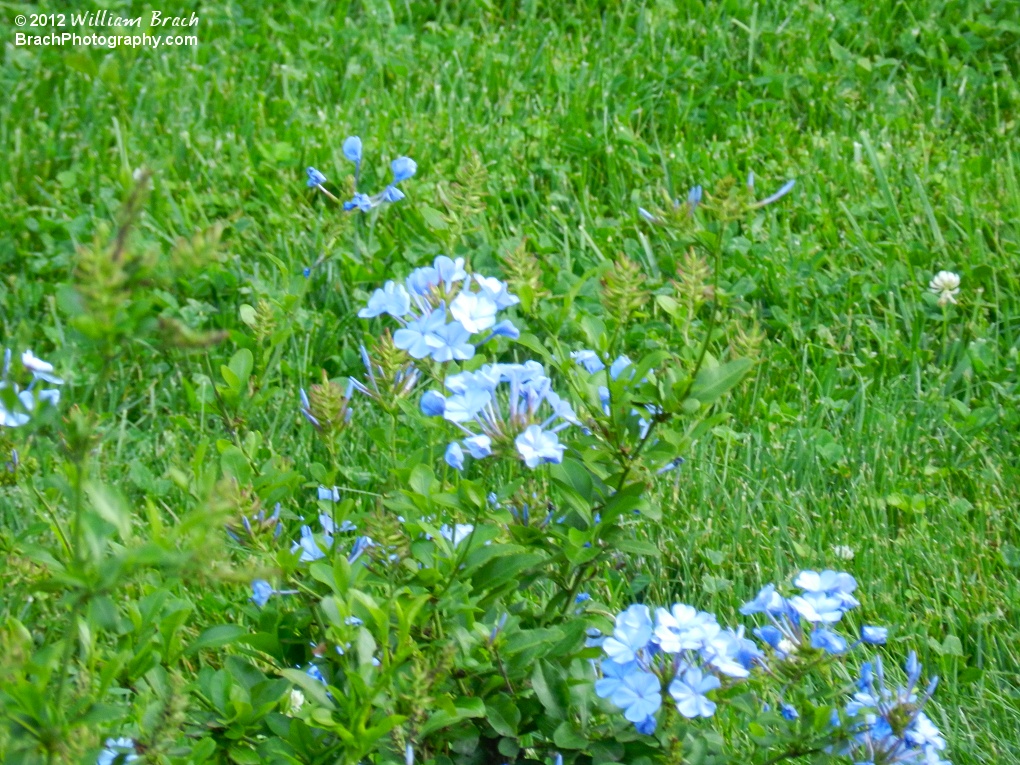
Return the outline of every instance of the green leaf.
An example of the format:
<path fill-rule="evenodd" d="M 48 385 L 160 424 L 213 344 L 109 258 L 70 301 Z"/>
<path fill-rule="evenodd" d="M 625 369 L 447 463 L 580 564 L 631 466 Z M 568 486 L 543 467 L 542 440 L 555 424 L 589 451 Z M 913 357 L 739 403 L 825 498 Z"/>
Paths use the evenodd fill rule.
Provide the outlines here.
<path fill-rule="evenodd" d="M 255 327 L 257 320 L 257 313 L 254 307 L 248 304 L 241 304 L 239 311 L 239 316 L 242 322 L 250 327 Z"/>
<path fill-rule="evenodd" d="M 504 693 L 500 693 L 485 702 L 486 712 L 485 717 L 494 730 L 502 736 L 517 737 L 521 715 L 520 711 L 510 696 Z"/>
<path fill-rule="evenodd" d="M 118 532 L 122 539 L 127 539 L 130 533 L 130 515 L 124 505 L 124 500 L 116 495 L 110 488 L 101 484 L 89 482 L 85 487 L 86 492 L 90 499 L 93 507 L 99 516 L 116 527 Z"/>
<path fill-rule="evenodd" d="M 661 552 L 659 548 L 650 542 L 634 539 L 621 538 L 613 540 L 613 547 L 622 552 L 649 557 L 653 557 L 657 558 L 661 556 Z"/>
<path fill-rule="evenodd" d="M 236 479 L 239 484 L 243 486 L 250 483 L 253 477 L 253 472 L 248 460 L 242 450 L 236 446 L 231 445 L 224 450 L 221 455 L 221 466 L 223 473 Z"/>
<path fill-rule="evenodd" d="M 419 733 L 419 737 L 424 737 L 433 732 L 450 726 L 464 719 L 484 717 L 486 709 L 484 703 L 481 699 L 473 697 L 458 697 L 453 704 L 453 710 L 441 709 L 434 713 L 422 727 Z"/>
<path fill-rule="evenodd" d="M 296 685 L 301 689 L 313 700 L 319 705 L 328 709 L 333 709 L 334 705 L 327 694 L 329 690 L 322 683 L 308 675 L 304 670 L 286 668 L 281 671 L 281 675 Z"/>
<path fill-rule="evenodd" d="M 418 209 L 427 226 L 434 231 L 440 231 L 449 229 L 449 225 L 440 211 L 426 204 L 420 204 Z"/>
<path fill-rule="evenodd" d="M 561 700 L 559 691 L 561 690 L 557 685 L 558 678 L 547 662 L 541 661 L 536 664 L 532 677 L 532 687 L 538 699 L 550 717 L 557 720 L 563 719 L 565 715 L 564 705 Z"/>
<path fill-rule="evenodd" d="M 554 733 L 554 742 L 556 746 L 562 749 L 582 749 L 586 747 L 588 743 L 586 738 L 576 727 L 571 721 L 563 721 L 557 728 Z"/>
<path fill-rule="evenodd" d="M 228 624 L 214 626 L 207 629 L 194 641 L 189 646 L 186 653 L 192 655 L 203 649 L 216 648 L 232 643 L 249 634 L 248 629 L 240 625 Z"/>
<path fill-rule="evenodd" d="M 233 372 L 237 379 L 240 387 L 234 387 L 238 392 L 242 392 L 246 387 L 254 365 L 254 360 L 252 352 L 246 348 L 242 348 L 236 352 L 229 362 L 229 369 Z"/>
<path fill-rule="evenodd" d="M 589 473 L 582 463 L 570 457 L 565 457 L 561 463 L 552 465 L 550 469 L 550 475 L 553 480 L 571 489 L 590 505 L 593 495 L 593 483 Z"/>
<path fill-rule="evenodd" d="M 750 359 L 740 358 L 732 361 L 709 368 L 702 368 L 696 376 L 690 393 L 692 397 L 705 404 L 712 403 L 737 384 L 754 365 Z"/>

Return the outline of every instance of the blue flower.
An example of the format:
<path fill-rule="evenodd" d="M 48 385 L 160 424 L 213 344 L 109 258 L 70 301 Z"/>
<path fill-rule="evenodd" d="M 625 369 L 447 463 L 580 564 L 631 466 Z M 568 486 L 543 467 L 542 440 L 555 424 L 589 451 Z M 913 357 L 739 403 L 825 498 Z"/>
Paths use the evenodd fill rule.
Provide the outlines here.
<path fill-rule="evenodd" d="M 405 749 L 405 765 L 414 765 L 415 759 L 414 751 L 411 743 L 407 742 Z"/>
<path fill-rule="evenodd" d="M 326 685 L 326 680 L 321 671 L 315 664 L 310 664 L 305 673 L 311 678 L 325 685 Z"/>
<path fill-rule="evenodd" d="M 755 628 L 753 631 L 755 635 L 765 643 L 774 649 L 778 649 L 780 644 L 783 639 L 783 633 L 776 627 L 769 624 L 764 626 Z"/>
<path fill-rule="evenodd" d="M 799 714 L 795 707 L 787 703 L 783 703 L 780 708 L 780 714 L 787 720 L 792 721 L 799 718 Z"/>
<path fill-rule="evenodd" d="M 412 177 L 416 173 L 417 167 L 415 161 L 407 157 L 401 156 L 392 161 L 391 168 L 394 178 L 394 183 L 399 183 Z"/>
<path fill-rule="evenodd" d="M 843 653 L 847 650 L 847 642 L 843 637 L 829 630 L 822 628 L 815 628 L 811 635 L 811 646 L 817 649 L 821 649 L 831 654 L 837 655 Z"/>
<path fill-rule="evenodd" d="M 863 626 L 861 632 L 861 640 L 865 643 L 875 645 L 885 645 L 888 635 L 888 629 L 883 627 L 869 626 Z"/>
<path fill-rule="evenodd" d="M 302 549 L 302 553 L 299 560 L 302 562 L 308 562 L 318 560 L 326 556 L 314 538 L 314 535 L 309 526 L 305 525 L 301 527 L 301 540 L 293 545 L 291 551 L 295 553 L 298 549 Z M 328 538 L 327 543 L 332 542 Z"/>
<path fill-rule="evenodd" d="M 400 201 L 406 197 L 403 192 L 393 185 L 387 185 L 380 196 L 381 200 L 390 203 L 394 203 Z"/>
<path fill-rule="evenodd" d="M 427 391 L 422 397 L 420 404 L 421 411 L 427 416 L 434 417 L 443 415 L 445 411 L 446 399 L 442 394 L 435 391 Z"/>
<path fill-rule="evenodd" d="M 473 458 L 478 459 L 482 459 L 492 454 L 491 441 L 489 436 L 483 434 L 464 438 L 463 443 Z"/>
<path fill-rule="evenodd" d="M 701 202 L 703 198 L 703 188 L 699 185 L 695 185 L 690 190 L 688 196 L 688 202 L 689 212 L 693 213 Z"/>
<path fill-rule="evenodd" d="M 104 749 L 100 753 L 97 759 L 96 765 L 110 765 L 133 762 L 139 759 L 135 751 L 135 745 L 133 740 L 125 737 L 115 739 L 111 738 L 107 738 L 104 745 Z"/>
<path fill-rule="evenodd" d="M 697 667 L 691 666 L 684 671 L 682 677 L 678 675 L 669 686 L 669 692 L 676 702 L 678 711 L 685 717 L 692 719 L 699 716 L 704 717 L 711 717 L 716 709 L 717 704 L 707 698 L 707 693 L 722 686 L 719 678 L 714 675 L 706 675 Z"/>
<path fill-rule="evenodd" d="M 784 184 L 779 190 L 770 196 L 756 203 L 751 207 L 755 208 L 761 208 L 777 201 L 789 193 L 794 187 L 796 182 L 795 179 L 791 179 Z"/>
<path fill-rule="evenodd" d="M 556 433 L 543 430 L 540 425 L 532 424 L 521 433 L 515 440 L 518 451 L 528 468 L 534 468 L 542 462 L 558 463 L 562 462 L 565 446 L 560 444 Z"/>
<path fill-rule="evenodd" d="M 309 188 L 314 188 L 322 184 L 327 182 L 326 177 L 314 167 L 308 167 L 306 171 L 308 178 L 307 184 Z"/>
<path fill-rule="evenodd" d="M 520 330 L 509 320 L 503 320 L 496 324 L 481 344 L 486 343 L 494 337 L 499 336 L 504 336 L 514 340 L 520 338 Z"/>
<path fill-rule="evenodd" d="M 404 317 L 410 310 L 410 296 L 404 286 L 391 280 L 386 282 L 382 289 L 376 289 L 370 298 L 366 307 L 359 311 L 358 316 L 362 318 L 372 318 L 387 313 L 398 318 Z"/>
<path fill-rule="evenodd" d="M 594 374 L 605 368 L 604 364 L 597 354 L 593 351 L 589 350 L 579 350 L 571 353 L 571 357 L 579 364 L 583 366 L 589 374 Z"/>
<path fill-rule="evenodd" d="M 406 351 L 414 358 L 420 359 L 430 355 L 432 350 L 446 344 L 436 334 L 445 324 L 445 309 L 441 307 L 435 310 L 407 323 L 407 325 L 394 333 L 393 340 L 396 347 Z"/>
<path fill-rule="evenodd" d="M 634 604 L 617 616 L 613 635 L 605 640 L 603 648 L 606 653 L 614 662 L 622 664 L 635 661 L 639 652 L 643 651 L 648 645 L 653 633 L 653 627 L 648 606 L 638 604 Z"/>
<path fill-rule="evenodd" d="M 468 276 L 466 269 L 464 267 L 465 262 L 463 258 L 452 259 L 444 255 L 439 255 L 434 259 L 433 266 L 438 280 L 437 284 L 442 283 L 447 292 L 451 291 L 454 284 L 458 282 L 467 280 Z"/>
<path fill-rule="evenodd" d="M 343 209 L 346 211 L 357 209 L 365 213 L 370 212 L 375 205 L 370 197 L 363 193 L 355 193 L 351 200 L 343 203 Z"/>
<path fill-rule="evenodd" d="M 652 715 L 651 715 L 644 720 L 635 723 L 636 730 L 643 735 L 651 735 L 655 732 L 657 724 L 656 718 Z"/>
<path fill-rule="evenodd" d="M 457 442 L 451 442 L 448 446 L 445 452 L 444 458 L 447 464 L 457 470 L 463 470 L 464 466 L 464 455 L 463 450 Z"/>
<path fill-rule="evenodd" d="M 658 219 L 651 213 L 646 209 L 642 207 L 638 207 L 638 212 L 641 217 L 645 220 L 650 223 L 657 223 Z"/>
<path fill-rule="evenodd" d="M 359 136 L 350 136 L 343 141 L 342 149 L 343 155 L 350 161 L 355 163 L 356 167 L 356 177 L 359 171 L 362 158 L 362 142 Z"/>
<path fill-rule="evenodd" d="M 466 360 L 472 358 L 475 353 L 475 348 L 469 341 L 472 333 L 458 321 L 453 321 L 435 329 L 432 334 L 434 345 L 431 351 L 431 357 L 438 362 L 445 362 L 453 360 Z"/>
<path fill-rule="evenodd" d="M 461 423 L 471 420 L 490 402 L 492 395 L 487 391 L 478 387 L 470 387 L 462 393 L 451 396 L 447 399 L 444 412 L 444 418 L 450 422 Z"/>
<path fill-rule="evenodd" d="M 250 600 L 260 607 L 264 607 L 274 592 L 274 589 L 267 580 L 257 579 L 251 583 L 253 594 Z"/>
<path fill-rule="evenodd" d="M 833 623 L 839 621 L 843 615 L 845 610 L 843 603 L 839 598 L 824 594 L 809 592 L 802 596 L 795 596 L 789 600 L 789 605 L 802 617 L 811 623 Z"/>
<path fill-rule="evenodd" d="M 305 267 L 302 272 L 305 278 L 309 278 L 311 273 L 311 268 L 309 267 Z"/>
<path fill-rule="evenodd" d="M 609 373 L 611 378 L 614 380 L 618 379 L 624 370 L 632 364 L 631 360 L 626 355 L 621 355 L 614 361 L 610 367 Z"/>
<path fill-rule="evenodd" d="M 368 549 L 375 546 L 375 542 L 368 536 L 358 536 L 355 540 L 352 550 L 348 557 L 348 562 L 353 563 Z"/>
<path fill-rule="evenodd" d="M 340 501 L 341 498 L 339 488 L 335 486 L 331 488 L 323 486 L 319 486 L 317 490 L 317 499 L 321 501 L 331 501 L 335 503 Z"/>
<path fill-rule="evenodd" d="M 757 613 L 766 613 L 777 616 L 787 612 L 787 605 L 785 600 L 777 591 L 772 583 L 762 588 L 754 599 L 741 606 L 739 610 L 741 614 L 746 615 Z"/>
<path fill-rule="evenodd" d="M 624 711 L 624 717 L 631 722 L 642 722 L 648 717 L 655 714 L 661 706 L 662 699 L 660 681 L 653 673 L 635 669 L 621 678 L 620 684 L 610 697 L 610 701 Z"/>
<path fill-rule="evenodd" d="M 685 463 L 685 459 L 678 456 L 664 465 L 664 466 L 656 470 L 656 475 L 661 475 L 671 471 L 676 468 Z"/>

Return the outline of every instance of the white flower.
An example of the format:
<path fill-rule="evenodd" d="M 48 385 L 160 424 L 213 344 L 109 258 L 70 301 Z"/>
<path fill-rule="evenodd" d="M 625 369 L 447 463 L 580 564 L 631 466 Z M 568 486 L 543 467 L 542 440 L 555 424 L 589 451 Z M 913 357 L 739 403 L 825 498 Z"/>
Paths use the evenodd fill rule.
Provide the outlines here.
<path fill-rule="evenodd" d="M 960 276 L 954 272 L 946 271 L 939 271 L 931 281 L 929 285 L 930 291 L 939 296 L 939 305 L 944 306 L 950 303 L 956 304 L 955 296 L 960 292 L 959 288 L 961 281 Z"/>
<path fill-rule="evenodd" d="M 290 713 L 293 715 L 299 712 L 305 702 L 305 698 L 302 692 L 297 689 L 293 689 L 290 694 Z"/>
<path fill-rule="evenodd" d="M 855 556 L 855 552 L 851 547 L 844 545 L 837 545 L 833 547 L 834 556 L 844 560 L 852 560 Z"/>
<path fill-rule="evenodd" d="M 63 380 L 53 375 L 54 369 L 53 365 L 40 359 L 33 354 L 30 350 L 26 350 L 22 355 L 22 365 L 36 377 L 55 384 L 62 384 Z"/>
<path fill-rule="evenodd" d="M 473 334 L 492 327 L 495 323 L 495 316 L 498 310 L 497 304 L 487 296 L 468 292 L 460 292 L 450 305 L 450 313 L 468 332 Z"/>

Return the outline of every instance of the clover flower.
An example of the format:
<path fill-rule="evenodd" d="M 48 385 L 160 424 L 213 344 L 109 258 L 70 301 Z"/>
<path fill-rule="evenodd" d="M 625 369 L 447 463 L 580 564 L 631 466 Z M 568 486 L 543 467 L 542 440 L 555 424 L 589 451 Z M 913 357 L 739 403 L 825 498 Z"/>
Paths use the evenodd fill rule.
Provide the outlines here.
<path fill-rule="evenodd" d="M 929 285 L 929 290 L 933 293 L 939 296 L 938 305 L 943 307 L 949 304 L 956 304 L 956 300 L 955 296 L 960 292 L 960 288 L 961 279 L 959 275 L 953 272 L 943 270 L 937 273 L 931 281 Z"/>
<path fill-rule="evenodd" d="M 22 391 L 14 381 L 10 380 L 11 354 L 10 349 L 5 349 L 3 367 L 0 373 L 0 391 L 10 389 L 17 408 L 9 408 L 4 402 L 4 396 L 0 392 L 0 427 L 19 427 L 28 423 L 41 404 L 46 403 L 56 406 L 60 399 L 60 391 L 56 388 L 44 389 L 36 387 L 40 381 L 56 385 L 62 385 L 64 381 L 53 374 L 54 370 L 53 365 L 34 356 L 31 351 L 25 351 L 21 357 L 22 367 L 32 374 L 32 382 Z"/>
<path fill-rule="evenodd" d="M 494 453 L 513 450 L 532 469 L 545 462 L 560 463 L 566 447 L 559 443 L 558 432 L 577 421 L 571 406 L 554 392 L 542 366 L 536 362 L 530 361 L 523 364 L 496 364 L 484 365 L 474 372 L 463 372 L 446 379 L 446 387 L 451 395 L 446 396 L 432 391 L 422 408 L 456 425 L 466 437 L 460 443 L 454 442 L 447 447 L 446 460 L 452 466 L 462 470 L 465 449 L 476 459 L 482 459 Z M 544 404 L 549 413 L 539 413 Z M 482 432 L 476 433 L 470 425 L 477 427 Z"/>
<path fill-rule="evenodd" d="M 372 318 L 386 314 L 396 319 L 402 326 L 393 334 L 393 345 L 416 359 L 430 358 L 441 363 L 468 360 L 474 356 L 476 347 L 498 336 L 514 339 L 520 336 L 517 328 L 508 320 L 496 322 L 498 312 L 519 302 L 518 298 L 510 293 L 505 283 L 493 277 L 467 273 L 463 260 L 439 255 L 432 265 L 416 269 L 401 283 L 391 280 L 375 291 L 358 315 L 362 318 Z M 484 332 L 485 336 L 477 341 L 473 337 Z"/>
<path fill-rule="evenodd" d="M 907 684 L 893 691 L 887 687 L 881 659 L 863 664 L 857 686 L 858 690 L 846 707 L 846 714 L 852 719 L 851 730 L 853 735 L 846 753 L 856 761 L 866 760 L 884 763 L 924 763 L 928 765 L 949 765 L 939 754 L 946 749 L 946 743 L 939 730 L 922 710 L 933 693 L 939 679 L 934 677 L 920 697 L 916 691 L 922 669 L 914 652 L 910 652 L 906 664 Z"/>
<path fill-rule="evenodd" d="M 125 737 L 121 737 L 116 739 L 111 738 L 107 738 L 104 744 L 104 747 L 97 758 L 96 765 L 114 765 L 114 763 L 130 763 L 138 760 L 138 756 L 135 752 L 135 744 L 132 739 Z"/>

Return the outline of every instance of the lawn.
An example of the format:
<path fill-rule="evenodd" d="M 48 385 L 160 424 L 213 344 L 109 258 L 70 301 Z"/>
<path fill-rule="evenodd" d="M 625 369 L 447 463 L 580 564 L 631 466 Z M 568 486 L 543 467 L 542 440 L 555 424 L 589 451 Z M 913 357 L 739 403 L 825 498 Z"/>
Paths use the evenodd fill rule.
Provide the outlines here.
<path fill-rule="evenodd" d="M 10 762 L 93 762 L 106 737 L 131 736 L 150 762 L 257 762 L 282 723 L 294 670 L 322 654 L 307 645 L 337 642 L 321 617 L 345 591 L 341 576 L 301 569 L 289 547 L 321 509 L 316 486 L 341 486 L 344 510 L 378 542 L 420 557 L 395 518 L 460 484 L 534 492 L 563 503 L 553 470 L 469 462 L 462 476 L 442 459 L 449 432 L 416 412 L 430 372 L 410 396 L 387 410 L 354 393 L 351 422 L 326 437 L 301 416 L 299 389 L 365 375 L 358 348 L 397 323 L 356 315 L 375 289 L 444 253 L 509 282 L 525 300 L 510 312 L 523 336 L 487 344 L 491 356 L 512 362 L 543 356 L 562 394 L 581 373 L 565 353 L 595 345 L 637 358 L 661 349 L 693 364 L 704 337 L 710 361 L 746 357 L 750 371 L 666 438 L 685 462 L 667 473 L 642 467 L 647 515 L 622 527 L 628 541 L 585 586 L 608 617 L 632 604 L 692 603 L 731 624 L 764 582 L 788 583 L 801 569 L 842 569 L 856 577 L 863 622 L 889 625 L 888 665 L 912 651 L 940 684 L 926 711 L 949 742 L 942 755 L 958 765 L 1020 763 L 1020 386 L 1020 4 L 1013 2 L 594 2 L 374 0 L 272 4 L 238 1 L 162 7 L 167 16 L 198 16 L 197 45 L 154 49 L 15 46 L 14 15 L 61 9 L 5 3 L 0 90 L 0 340 L 18 358 L 29 348 L 65 378 L 58 407 L 40 407 L 30 426 L 0 428 L 0 581 L 0 718 L 0 750 Z M 351 197 L 354 167 L 341 150 L 351 134 L 364 143 L 358 189 L 382 190 L 396 156 L 413 157 L 418 172 L 399 186 L 407 198 L 370 213 L 345 212 L 306 182 L 306 166 L 319 168 L 334 196 Z M 265 672 L 265 714 L 233 738 L 225 673 Z M 395 703 L 408 722 L 380 735 L 377 763 L 404 761 L 404 742 L 433 729 L 412 713 L 433 703 L 425 697 Z M 418 762 L 485 762 L 486 755 L 456 738 L 419 749 Z M 260 610 L 248 601 L 253 576 L 301 591 Z M 682 221 L 692 186 L 704 187 L 705 237 Z M 943 269 L 961 276 L 955 302 L 938 301 L 928 284 Z M 461 646 L 493 604 L 484 600 L 446 641 Z M 282 517 L 244 536 L 241 519 L 279 504 Z M 576 746 L 566 762 L 613 762 L 606 750 Z M 148 21 L 150 6 L 112 1 L 109 10 Z M 537 734 L 520 741 L 520 757 L 549 758 Z M 790 180 L 794 189 L 768 206 L 751 206 Z M 271 762 L 358 762 L 333 754 Z M 431 602 L 446 599 L 457 568 Z"/>

